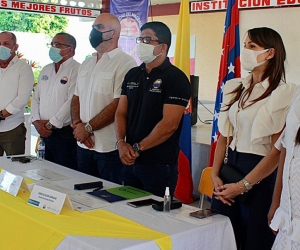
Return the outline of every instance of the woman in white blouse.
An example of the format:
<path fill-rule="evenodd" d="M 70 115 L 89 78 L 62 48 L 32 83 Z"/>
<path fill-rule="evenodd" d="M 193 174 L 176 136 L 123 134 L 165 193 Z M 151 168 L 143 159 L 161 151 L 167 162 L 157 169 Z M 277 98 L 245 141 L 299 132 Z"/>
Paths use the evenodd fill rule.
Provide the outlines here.
<path fill-rule="evenodd" d="M 282 137 L 275 146 L 281 149 L 281 158 L 280 163 L 285 163 L 283 168 L 283 164 L 279 164 L 278 175 L 276 182 L 276 188 L 273 196 L 273 200 L 270 213 L 273 214 L 271 210 L 277 209 L 270 226 L 274 231 L 280 231 L 277 235 L 272 249 L 276 250 L 285 249 L 300 249 L 300 130 L 299 126 L 300 122 L 300 86 L 298 86 L 295 93 L 286 121 L 286 127 L 282 135 Z"/>
<path fill-rule="evenodd" d="M 214 198 L 212 202 L 212 208 L 218 210 L 223 214 L 230 217 L 235 234 L 238 249 L 255 250 L 271 249 L 275 236 L 268 227 L 267 216 L 271 202 L 276 176 L 275 170 L 279 157 L 279 151 L 271 148 L 284 127 L 286 115 L 295 87 L 293 84 L 286 84 L 284 62 L 286 58 L 286 54 L 283 42 L 280 36 L 275 30 L 263 27 L 248 30 L 241 56 L 241 66 L 250 73 L 245 79 L 234 79 L 227 82 L 223 90 L 223 102 L 218 124 L 220 133 L 212 171 L 212 179 L 215 187 Z M 223 163 L 227 139 L 229 135 L 229 148 L 228 163 L 242 173 L 246 177 L 236 183 L 224 184 L 219 175 L 220 170 Z M 241 203 L 233 198 L 249 191 L 248 197 L 245 202 Z M 268 165 L 262 164 L 268 159 Z"/>

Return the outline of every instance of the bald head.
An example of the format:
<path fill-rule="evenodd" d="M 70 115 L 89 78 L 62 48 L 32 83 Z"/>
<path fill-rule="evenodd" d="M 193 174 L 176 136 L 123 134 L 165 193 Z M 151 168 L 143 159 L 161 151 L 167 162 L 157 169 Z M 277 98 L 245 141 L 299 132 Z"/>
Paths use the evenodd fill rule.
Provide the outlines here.
<path fill-rule="evenodd" d="M 102 13 L 95 19 L 94 24 L 94 25 L 101 24 L 103 25 L 104 30 L 113 30 L 115 31 L 115 35 L 118 39 L 119 38 L 121 30 L 121 26 L 120 22 L 117 17 L 109 13 Z"/>

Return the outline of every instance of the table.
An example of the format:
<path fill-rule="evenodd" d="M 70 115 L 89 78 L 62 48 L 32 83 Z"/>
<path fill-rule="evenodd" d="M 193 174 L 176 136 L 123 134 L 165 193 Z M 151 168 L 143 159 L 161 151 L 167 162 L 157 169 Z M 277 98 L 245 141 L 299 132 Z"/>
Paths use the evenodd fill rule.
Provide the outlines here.
<path fill-rule="evenodd" d="M 158 212 L 154 210 L 149 206 L 140 208 L 134 208 L 127 205 L 125 201 L 115 203 L 111 206 L 103 209 L 103 210 L 123 217 L 151 229 L 170 236 L 172 243 L 172 249 L 185 250 L 212 249 L 219 250 L 232 250 L 236 249 L 233 231 L 231 224 L 228 218 L 221 215 L 217 215 L 201 220 L 189 217 L 189 212 L 197 210 L 197 208 L 185 205 L 181 209 L 173 210 L 169 213 Z M 98 237 L 71 235 L 67 235 L 56 248 L 58 250 L 65 250 L 69 249 L 76 250 L 90 250 L 95 249 L 116 250 L 120 249 L 133 250 L 153 250 L 160 249 L 156 239 L 150 240 L 103 237 Z M 39 169 L 50 169 L 56 172 L 71 177 L 67 180 L 54 181 L 53 183 L 65 188 L 72 189 L 75 183 L 79 183 L 95 181 L 100 179 L 45 161 L 41 161 L 37 160 L 30 163 L 24 164 L 13 162 L 5 157 L 0 157 L 0 167 L 14 174 L 20 174 L 26 170 Z M 28 211 L 32 214 L 37 212 L 42 213 L 46 216 L 49 213 L 45 211 L 37 211 L 37 209 L 26 204 Z M 13 210 L 6 212 L 5 216 L 11 217 L 17 213 L 19 217 L 22 212 Z M 116 187 L 119 185 L 103 180 L 104 188 Z M 13 233 L 17 236 L 23 232 L 16 226 Z M 33 249 L 32 246 L 27 246 L 24 242 L 24 249 Z M 80 213 L 77 211 L 71 211 L 67 214 Z M 6 226 L 1 224 L 3 230 Z M 0 244 L 1 249 L 1 241 L 6 239 L 1 238 Z M 43 249 L 49 249 L 46 245 Z M 10 199 L 17 199 L 15 196 Z M 62 215 L 53 215 L 57 217 Z M 152 196 L 157 199 L 159 197 Z"/>

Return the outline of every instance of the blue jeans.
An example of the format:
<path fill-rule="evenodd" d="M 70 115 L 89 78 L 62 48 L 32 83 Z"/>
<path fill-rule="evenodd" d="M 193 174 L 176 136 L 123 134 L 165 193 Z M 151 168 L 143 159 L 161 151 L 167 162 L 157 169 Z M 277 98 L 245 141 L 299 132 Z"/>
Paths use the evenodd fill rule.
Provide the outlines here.
<path fill-rule="evenodd" d="M 110 181 L 115 183 L 122 184 L 123 181 L 122 174 L 123 165 L 121 161 L 117 150 L 105 153 L 101 153 L 96 151 L 82 148 L 78 146 L 77 148 L 78 170 L 81 172 L 97 177 Z"/>
<path fill-rule="evenodd" d="M 124 185 L 128 185 L 134 187 L 144 190 L 158 196 L 162 197 L 164 196 L 166 187 L 169 187 L 171 197 L 173 197 L 178 177 L 178 170 L 177 165 L 146 165 L 136 164 L 129 166 L 124 166 L 123 177 L 124 175 Z"/>
<path fill-rule="evenodd" d="M 77 143 L 73 135 L 73 130 L 69 125 L 60 129 L 53 129 L 52 134 L 48 137 L 42 139 L 45 143 L 45 159 L 55 163 L 72 169 L 77 170 L 77 159 L 76 155 L 77 151 Z"/>

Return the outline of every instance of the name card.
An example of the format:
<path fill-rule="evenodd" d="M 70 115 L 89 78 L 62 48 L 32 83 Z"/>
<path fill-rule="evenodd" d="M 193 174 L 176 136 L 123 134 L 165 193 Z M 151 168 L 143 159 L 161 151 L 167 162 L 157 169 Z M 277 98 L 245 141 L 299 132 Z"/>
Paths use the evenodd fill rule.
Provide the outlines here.
<path fill-rule="evenodd" d="M 67 195 L 63 193 L 50 189 L 38 185 L 34 185 L 33 189 L 32 190 L 31 195 L 28 201 L 28 204 L 39 208 L 55 214 L 60 214 L 61 211 L 63 207 L 66 207 L 67 209 L 74 210 L 70 201 Z"/>
<path fill-rule="evenodd" d="M 30 191 L 23 177 L 16 175 L 12 174 L 5 170 L 2 170 L 0 174 L 0 189 L 14 196 L 17 196 L 19 189 L 22 189 L 26 191 L 30 192 Z"/>

